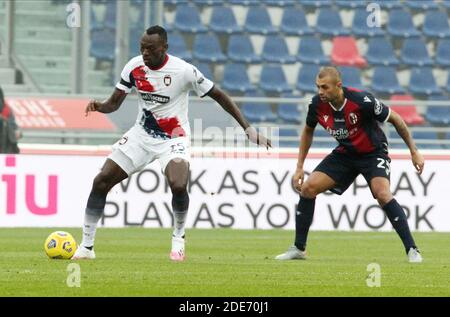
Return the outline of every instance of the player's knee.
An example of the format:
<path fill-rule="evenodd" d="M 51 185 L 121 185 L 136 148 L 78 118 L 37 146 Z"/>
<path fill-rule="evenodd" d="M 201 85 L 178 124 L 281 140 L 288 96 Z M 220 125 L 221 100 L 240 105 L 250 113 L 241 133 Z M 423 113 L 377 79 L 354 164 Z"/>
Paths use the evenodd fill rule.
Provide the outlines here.
<path fill-rule="evenodd" d="M 312 199 L 316 197 L 318 193 L 316 186 L 313 186 L 315 185 L 308 182 L 306 182 L 302 185 L 301 192 L 301 196 L 305 198 Z"/>
<path fill-rule="evenodd" d="M 103 193 L 107 193 L 112 186 L 112 180 L 110 176 L 108 174 L 101 172 L 94 179 L 93 186 L 93 190 L 94 192 Z"/>
<path fill-rule="evenodd" d="M 179 196 L 184 195 L 187 193 L 187 183 L 180 181 L 176 181 L 170 184 L 170 186 L 171 190 L 173 195 Z"/>
<path fill-rule="evenodd" d="M 377 200 L 381 206 L 383 206 L 393 199 L 393 197 L 390 191 L 390 190 L 381 189 L 374 192 L 374 196 Z"/>

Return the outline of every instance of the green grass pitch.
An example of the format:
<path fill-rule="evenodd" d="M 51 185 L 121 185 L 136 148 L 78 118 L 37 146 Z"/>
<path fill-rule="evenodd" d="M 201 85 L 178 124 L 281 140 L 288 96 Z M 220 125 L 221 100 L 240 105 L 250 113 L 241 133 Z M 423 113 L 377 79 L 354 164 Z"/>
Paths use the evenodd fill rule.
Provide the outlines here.
<path fill-rule="evenodd" d="M 309 258 L 305 261 L 275 261 L 274 256 L 285 251 L 292 242 L 294 233 L 286 230 L 273 230 L 187 229 L 187 261 L 173 264 L 168 258 L 172 230 L 139 228 L 109 229 L 100 228 L 97 233 L 96 250 L 97 259 L 93 261 L 79 261 L 81 277 L 80 287 L 68 287 L 66 283 L 68 276 L 67 267 L 72 261 L 47 259 L 43 249 L 44 239 L 54 230 L 65 230 L 73 234 L 77 241 L 81 242 L 81 229 L 47 228 L 17 228 L 7 229 L 1 228 L 0 233 L 0 296 L 146 296 L 195 297 L 199 296 L 248 297 L 285 296 L 289 297 L 318 296 L 450 296 L 450 233 L 415 233 L 414 236 L 424 256 L 424 262 L 420 264 L 409 264 L 400 241 L 395 232 L 383 233 L 339 232 L 310 232 L 308 250 Z M 369 263 L 380 264 L 381 274 L 381 287 L 368 287 L 366 281 L 370 273 L 367 269 Z"/>

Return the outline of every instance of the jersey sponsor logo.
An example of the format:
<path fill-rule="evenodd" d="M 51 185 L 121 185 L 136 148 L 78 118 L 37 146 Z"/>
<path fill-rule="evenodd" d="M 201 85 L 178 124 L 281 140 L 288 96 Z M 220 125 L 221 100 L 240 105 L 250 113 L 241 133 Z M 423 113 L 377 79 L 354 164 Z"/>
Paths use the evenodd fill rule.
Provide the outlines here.
<path fill-rule="evenodd" d="M 358 122 L 358 116 L 354 113 L 352 112 L 350 113 L 348 118 L 351 124 L 354 125 Z"/>
<path fill-rule="evenodd" d="M 166 75 L 164 78 L 164 83 L 167 87 L 168 86 L 171 84 L 171 77 L 170 75 Z"/>
<path fill-rule="evenodd" d="M 126 136 L 125 136 L 119 141 L 119 145 L 123 145 L 128 141 L 128 137 Z"/>
<path fill-rule="evenodd" d="M 381 103 L 380 103 L 378 99 L 375 98 L 375 106 L 374 111 L 375 115 L 380 115 L 382 113 L 383 107 Z"/>
<path fill-rule="evenodd" d="M 369 103 L 372 102 L 368 96 L 365 96 L 363 102 Z"/>
<path fill-rule="evenodd" d="M 204 80 L 204 77 L 202 77 L 197 80 L 197 84 L 202 84 L 200 83 L 204 82 L 205 78 Z"/>
<path fill-rule="evenodd" d="M 324 115 L 323 117 L 325 122 L 327 122 L 327 121 L 329 117 L 328 115 Z"/>
<path fill-rule="evenodd" d="M 356 127 L 350 130 L 350 131 L 344 128 L 335 129 L 327 128 L 328 133 L 337 140 L 341 140 L 346 139 L 354 135 L 358 130 L 358 128 Z"/>
<path fill-rule="evenodd" d="M 146 93 L 141 93 L 141 95 L 144 101 L 156 104 L 158 103 L 161 104 L 165 104 L 169 102 L 170 101 L 170 97 L 156 94 Z"/>
<path fill-rule="evenodd" d="M 341 118 L 337 119 L 335 119 L 335 122 L 345 122 L 345 119 Z"/>

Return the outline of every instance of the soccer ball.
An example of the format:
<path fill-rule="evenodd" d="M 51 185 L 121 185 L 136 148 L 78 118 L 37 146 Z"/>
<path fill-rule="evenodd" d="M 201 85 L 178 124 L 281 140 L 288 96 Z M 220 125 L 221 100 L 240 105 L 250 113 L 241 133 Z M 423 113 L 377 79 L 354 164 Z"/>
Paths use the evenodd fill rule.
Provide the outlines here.
<path fill-rule="evenodd" d="M 46 240 L 44 246 L 45 251 L 48 257 L 52 259 L 70 259 L 73 255 L 77 249 L 77 245 L 75 240 L 71 234 L 63 231 L 57 231 L 50 234 Z"/>

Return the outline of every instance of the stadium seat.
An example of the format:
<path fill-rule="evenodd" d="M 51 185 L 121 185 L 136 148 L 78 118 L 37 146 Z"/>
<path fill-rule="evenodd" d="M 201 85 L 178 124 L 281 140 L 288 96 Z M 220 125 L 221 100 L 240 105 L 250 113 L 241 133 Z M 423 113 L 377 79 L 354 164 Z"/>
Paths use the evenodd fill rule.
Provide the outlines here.
<path fill-rule="evenodd" d="M 355 10 L 354 16 L 351 30 L 354 35 L 362 37 L 367 37 L 380 36 L 384 35 L 384 30 L 380 27 L 370 27 L 367 22 L 367 16 L 372 12 L 368 12 L 365 7 Z"/>
<path fill-rule="evenodd" d="M 324 35 L 330 36 L 349 35 L 350 31 L 343 27 L 341 18 L 338 12 L 330 8 L 326 7 L 325 8 L 321 8 L 318 14 L 316 26 L 316 31 Z"/>
<path fill-rule="evenodd" d="M 139 28 L 130 28 L 129 31 L 129 57 L 131 58 L 141 54 L 140 51 L 140 40 L 142 36 L 143 31 Z"/>
<path fill-rule="evenodd" d="M 296 1 L 294 0 L 263 0 L 262 2 L 267 6 L 276 6 L 285 8 L 286 7 L 295 5 Z"/>
<path fill-rule="evenodd" d="M 265 40 L 261 56 L 263 60 L 270 63 L 274 63 L 291 64 L 296 62 L 296 58 L 290 55 L 288 49 L 285 38 L 278 35 L 270 35 L 265 37 Z"/>
<path fill-rule="evenodd" d="M 217 37 L 213 32 L 209 34 L 200 34 L 196 35 L 193 45 L 193 57 L 198 60 L 202 62 L 221 63 L 225 62 L 227 60 L 226 56 L 222 53 L 219 41 Z"/>
<path fill-rule="evenodd" d="M 207 31 L 206 27 L 203 25 L 200 19 L 199 13 L 196 7 L 191 5 L 177 5 L 176 8 L 174 24 L 173 23 L 174 28 L 184 32 L 194 33 L 205 32 Z"/>
<path fill-rule="evenodd" d="M 377 1 L 373 3 L 380 5 L 381 9 L 389 10 L 402 8 L 403 6 L 402 2 L 399 0 L 377 0 Z"/>
<path fill-rule="evenodd" d="M 333 46 L 331 56 L 331 60 L 333 64 L 337 65 L 346 66 L 365 67 L 367 64 L 366 60 L 359 54 L 355 39 L 352 37 L 335 37 L 333 40 Z"/>
<path fill-rule="evenodd" d="M 447 13 L 437 10 L 431 10 L 426 13 L 425 19 L 422 31 L 424 35 L 429 37 L 446 38 L 450 37 L 450 28 L 448 20 L 448 16 Z"/>
<path fill-rule="evenodd" d="M 116 14 L 117 8 L 116 1 L 110 1 L 112 2 L 107 2 L 106 6 L 106 10 L 103 23 L 104 26 L 111 29 L 115 29 L 116 27 Z"/>
<path fill-rule="evenodd" d="M 438 43 L 436 50 L 436 54 L 435 59 L 437 65 L 446 67 L 450 66 L 450 39 L 441 39 Z"/>
<path fill-rule="evenodd" d="M 329 63 L 329 58 L 326 56 L 324 54 L 321 42 L 318 38 L 310 36 L 301 37 L 298 49 L 297 60 L 303 63 L 310 63 L 323 65 Z"/>
<path fill-rule="evenodd" d="M 298 147 L 299 145 L 299 135 L 297 129 L 288 128 L 284 128 L 282 127 L 278 130 L 279 134 L 279 147 Z M 287 141 L 286 138 L 290 138 Z"/>
<path fill-rule="evenodd" d="M 366 0 L 350 0 L 352 1 L 346 0 L 335 0 L 336 5 L 341 9 L 351 9 L 362 8 L 366 8 L 368 3 Z"/>
<path fill-rule="evenodd" d="M 372 84 L 371 87 L 373 91 L 377 93 L 390 94 L 399 94 L 404 93 L 404 89 L 399 84 L 397 76 L 396 69 L 390 66 L 379 66 L 374 68 L 374 72 L 372 80 Z"/>
<path fill-rule="evenodd" d="M 409 12 L 402 9 L 393 9 L 389 15 L 389 21 L 387 26 L 387 30 L 390 35 L 394 37 L 415 37 L 420 36 L 420 32 L 416 29 L 413 23 L 411 14 Z"/>
<path fill-rule="evenodd" d="M 368 43 L 368 50 L 366 56 L 367 62 L 371 65 L 397 66 L 399 62 L 394 52 L 391 42 L 387 40 L 383 37 L 377 37 L 375 38 L 371 38 Z"/>
<path fill-rule="evenodd" d="M 430 96 L 428 95 L 439 94 L 442 92 L 437 85 L 434 77 L 431 68 L 427 67 L 420 67 L 411 69 L 411 75 L 409 84 L 409 88 L 410 92 L 414 94 L 425 95 Z"/>
<path fill-rule="evenodd" d="M 223 2 L 220 0 L 190 0 L 195 4 L 198 6 L 218 6 L 222 5 Z"/>
<path fill-rule="evenodd" d="M 241 108 L 244 115 L 250 122 L 275 122 L 277 119 L 276 115 L 273 112 L 269 103 L 263 102 L 246 102 L 242 104 Z M 255 91 L 255 92 L 245 94 L 246 97 L 266 97 L 263 93 Z"/>
<path fill-rule="evenodd" d="M 272 24 L 270 17 L 266 8 L 262 7 L 256 7 L 248 10 L 246 18 L 244 27 L 246 31 L 250 33 L 267 35 L 270 34 L 275 34 L 277 31 L 275 27 Z"/>
<path fill-rule="evenodd" d="M 91 32 L 91 38 L 90 55 L 94 57 L 100 61 L 113 61 L 115 56 L 114 54 L 115 48 L 115 30 L 107 28 L 104 28 L 99 30 L 95 30 Z"/>
<path fill-rule="evenodd" d="M 287 84 L 286 77 L 283 70 L 280 65 L 265 65 L 262 69 L 260 79 L 260 86 L 263 91 L 267 93 L 277 93 L 279 94 L 285 92 L 289 92 L 293 89 Z"/>
<path fill-rule="evenodd" d="M 229 0 L 230 4 L 236 5 L 249 6 L 256 6 L 260 4 L 260 1 L 258 0 Z"/>
<path fill-rule="evenodd" d="M 240 35 L 232 34 L 229 39 L 227 52 L 229 57 L 231 61 L 235 62 L 250 63 L 261 63 L 261 57 L 255 54 L 253 46 L 248 36 L 246 35 Z"/>
<path fill-rule="evenodd" d="M 196 66 L 201 73 L 207 78 L 214 82 L 215 80 L 214 76 L 208 63 L 200 63 L 196 65 Z"/>
<path fill-rule="evenodd" d="M 303 64 L 299 71 L 298 76 L 296 87 L 301 93 L 309 92 L 311 93 L 315 93 L 317 92 L 316 81 L 316 77 L 319 71 L 319 66 L 314 64 Z"/>
<path fill-rule="evenodd" d="M 433 95 L 428 98 L 429 102 L 425 116 L 428 122 L 434 125 L 446 126 L 450 125 L 450 99 L 446 96 L 442 95 Z M 443 106 L 433 105 L 432 101 L 444 101 L 449 103 L 449 106 Z"/>
<path fill-rule="evenodd" d="M 443 0 L 442 2 L 441 0 L 441 5 L 448 10 L 450 10 L 450 0 Z"/>
<path fill-rule="evenodd" d="M 301 123 L 301 112 L 299 109 L 300 106 L 298 104 L 290 103 L 280 103 L 277 108 L 277 113 L 279 118 L 283 120 L 286 123 L 292 123 L 297 124 Z M 299 98 L 299 96 L 295 96 L 291 93 L 287 94 L 283 94 L 279 97 L 284 98 Z"/>
<path fill-rule="evenodd" d="M 211 20 L 210 18 L 209 28 L 213 31 L 217 33 L 224 33 L 229 34 L 238 33 L 242 31 L 242 27 L 238 26 L 234 13 L 230 7 L 215 6 L 212 11 Z"/>
<path fill-rule="evenodd" d="M 434 9 L 438 9 L 438 7 L 437 3 L 433 0 L 424 1 L 410 0 L 405 0 L 405 5 L 411 9 L 416 10 L 426 11 Z"/>
<path fill-rule="evenodd" d="M 103 28 L 103 27 L 102 23 L 99 22 L 96 16 L 95 11 L 94 11 L 91 6 L 90 23 L 90 30 L 93 31 L 99 30 Z"/>
<path fill-rule="evenodd" d="M 429 56 L 425 43 L 423 42 L 421 38 L 408 38 L 404 40 L 404 41 L 400 56 L 401 59 L 404 64 L 410 66 L 429 66 L 433 64 L 433 62 Z"/>
<path fill-rule="evenodd" d="M 307 23 L 306 17 L 304 11 L 300 9 L 296 8 L 286 7 L 284 10 L 280 27 L 280 31 L 284 32 L 287 35 L 309 35 L 313 34 L 313 30 Z"/>
<path fill-rule="evenodd" d="M 361 81 L 361 72 L 359 68 L 353 67 L 339 67 L 341 74 L 343 85 L 347 87 L 351 87 L 355 88 L 359 90 L 366 90 Z"/>
<path fill-rule="evenodd" d="M 392 95 L 390 99 L 391 103 L 390 108 L 400 115 L 403 119 L 408 125 L 420 125 L 424 123 L 425 119 L 418 113 L 415 105 L 414 104 L 414 100 L 413 96 L 409 95 Z M 412 104 L 403 104 L 401 105 L 395 104 L 395 101 L 410 101 Z"/>
<path fill-rule="evenodd" d="M 177 32 L 173 33 L 168 34 L 168 41 L 169 45 L 168 52 L 170 54 L 178 57 L 188 62 L 192 61 L 192 54 L 187 48 L 186 43 L 183 36 Z"/>
<path fill-rule="evenodd" d="M 256 90 L 254 86 L 250 82 L 247 72 L 246 66 L 243 64 L 227 64 L 224 69 L 223 83 L 222 81 L 223 88 L 230 92 L 236 92 L 240 93 L 251 92 Z"/>
<path fill-rule="evenodd" d="M 327 7 L 332 5 L 332 1 L 330 0 L 302 0 L 300 1 L 299 1 L 304 8 L 308 8 L 313 9 Z"/>
<path fill-rule="evenodd" d="M 416 144 L 419 149 L 441 149 L 445 147 L 445 145 L 441 144 L 438 137 L 437 133 L 433 131 L 414 131 L 412 132 L 412 136 L 414 139 Z"/>

